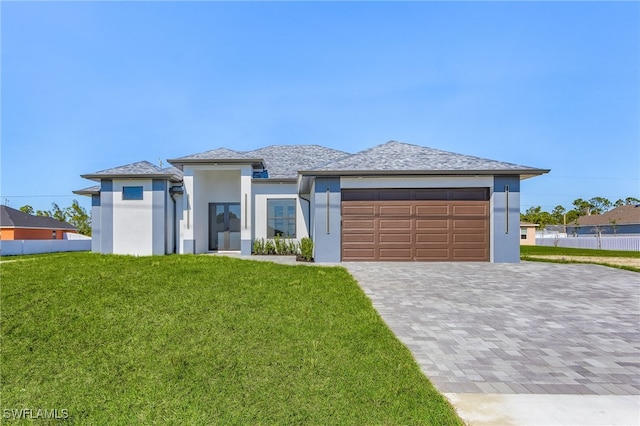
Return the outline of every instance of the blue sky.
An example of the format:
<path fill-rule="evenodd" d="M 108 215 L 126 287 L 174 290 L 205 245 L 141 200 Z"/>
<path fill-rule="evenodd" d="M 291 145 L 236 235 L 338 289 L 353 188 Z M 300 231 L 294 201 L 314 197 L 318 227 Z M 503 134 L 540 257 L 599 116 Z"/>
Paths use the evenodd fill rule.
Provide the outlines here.
<path fill-rule="evenodd" d="M 611 201 L 630 196 L 640 198 L 640 2 L 625 2 L 113 2 L 1 2 L 1 202 L 17 208 L 28 203 L 37 209 L 50 209 L 52 201 L 67 207 L 75 197 L 88 209 L 90 200 L 70 192 L 93 184 L 79 175 L 142 160 L 156 162 L 223 146 L 238 150 L 250 150 L 274 144 L 317 144 L 353 152 L 392 140 L 552 170 L 549 174 L 522 182 L 521 211 L 540 204 L 546 211 L 561 203 L 568 209 L 575 198 L 608 197 Z"/>

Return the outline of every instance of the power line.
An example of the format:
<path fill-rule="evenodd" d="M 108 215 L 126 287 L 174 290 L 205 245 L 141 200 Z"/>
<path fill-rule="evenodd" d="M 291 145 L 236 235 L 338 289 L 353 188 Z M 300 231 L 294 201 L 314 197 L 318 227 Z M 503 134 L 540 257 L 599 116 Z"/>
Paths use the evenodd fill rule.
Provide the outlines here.
<path fill-rule="evenodd" d="M 75 194 L 68 195 L 64 194 L 66 195 L 1 195 L 2 197 L 9 198 L 37 198 L 56 197 L 76 197 L 79 195 Z"/>

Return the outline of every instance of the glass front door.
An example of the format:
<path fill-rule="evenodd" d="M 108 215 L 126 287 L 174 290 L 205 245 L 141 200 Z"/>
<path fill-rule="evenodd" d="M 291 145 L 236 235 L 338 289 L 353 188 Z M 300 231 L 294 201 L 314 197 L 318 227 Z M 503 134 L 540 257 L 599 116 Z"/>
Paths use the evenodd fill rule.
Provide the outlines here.
<path fill-rule="evenodd" d="M 240 250 L 241 243 L 240 234 L 241 229 L 240 226 L 240 203 L 209 203 L 209 250 L 213 250 L 224 251 L 228 250 L 235 251 Z"/>

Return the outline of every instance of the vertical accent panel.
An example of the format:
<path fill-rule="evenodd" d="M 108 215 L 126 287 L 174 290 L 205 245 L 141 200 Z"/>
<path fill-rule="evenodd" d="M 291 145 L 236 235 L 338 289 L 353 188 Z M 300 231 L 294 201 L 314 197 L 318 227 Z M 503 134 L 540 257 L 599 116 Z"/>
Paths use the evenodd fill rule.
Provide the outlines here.
<path fill-rule="evenodd" d="M 109 179 L 101 180 L 100 201 L 100 253 L 107 254 L 113 254 L 113 193 L 113 181 Z"/>
<path fill-rule="evenodd" d="M 341 258 L 341 214 L 340 210 L 341 202 L 340 181 L 340 177 L 317 177 L 315 183 L 315 190 L 312 196 L 314 200 L 315 211 L 313 211 L 315 232 L 314 231 L 315 259 L 318 262 L 340 262 Z"/>

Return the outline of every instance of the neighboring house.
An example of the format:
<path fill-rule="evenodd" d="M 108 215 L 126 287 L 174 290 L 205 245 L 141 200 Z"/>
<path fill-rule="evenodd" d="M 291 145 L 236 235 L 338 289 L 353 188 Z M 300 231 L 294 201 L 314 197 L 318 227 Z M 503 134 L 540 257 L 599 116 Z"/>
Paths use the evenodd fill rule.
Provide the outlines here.
<path fill-rule="evenodd" d="M 536 229 L 539 225 L 534 223 L 522 222 L 520 224 L 520 245 L 536 245 Z"/>
<path fill-rule="evenodd" d="M 597 215 L 581 216 L 575 221 L 567 225 L 567 235 L 595 235 L 597 234 L 617 235 L 640 234 L 640 205 L 625 205 L 613 209 L 601 215 Z"/>
<path fill-rule="evenodd" d="M 519 225 L 520 181 L 549 171 L 540 169 L 464 155 L 393 141 L 354 154 L 315 145 L 272 146 L 243 153 L 223 148 L 169 160 L 174 167 L 163 169 L 145 161 L 84 175 L 100 184 L 74 193 L 92 196 L 93 252 L 160 256 L 167 253 L 205 253 L 211 251 L 236 251 L 246 255 L 251 254 L 253 240 L 279 237 L 299 240 L 309 236 L 314 242 L 316 262 L 375 260 L 409 260 L 519 262 Z"/>
<path fill-rule="evenodd" d="M 76 228 L 68 223 L 57 220 L 51 217 L 31 215 L 21 211 L 2 205 L 0 208 L 0 240 L 41 240 L 64 239 L 66 233 L 77 233 Z"/>

